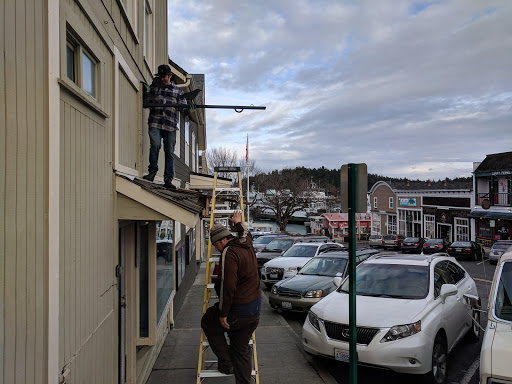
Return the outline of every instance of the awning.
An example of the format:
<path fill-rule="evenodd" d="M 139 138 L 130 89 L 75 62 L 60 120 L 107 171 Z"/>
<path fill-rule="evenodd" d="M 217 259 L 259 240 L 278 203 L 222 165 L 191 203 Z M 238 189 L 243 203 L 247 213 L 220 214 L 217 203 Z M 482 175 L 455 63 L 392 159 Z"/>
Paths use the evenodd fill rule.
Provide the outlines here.
<path fill-rule="evenodd" d="M 468 217 L 473 218 L 492 219 L 511 220 L 512 222 L 512 213 L 501 212 L 497 212 L 478 210 L 480 211 L 473 211 L 468 214 Z"/>
<path fill-rule="evenodd" d="M 116 191 L 118 192 L 117 207 L 117 218 L 120 220 L 175 220 L 189 227 L 194 227 L 200 218 L 200 213 L 203 209 L 203 206 L 199 204 L 202 194 L 193 191 L 173 190 L 166 189 L 163 186 L 130 176 L 124 175 L 116 174 Z"/>

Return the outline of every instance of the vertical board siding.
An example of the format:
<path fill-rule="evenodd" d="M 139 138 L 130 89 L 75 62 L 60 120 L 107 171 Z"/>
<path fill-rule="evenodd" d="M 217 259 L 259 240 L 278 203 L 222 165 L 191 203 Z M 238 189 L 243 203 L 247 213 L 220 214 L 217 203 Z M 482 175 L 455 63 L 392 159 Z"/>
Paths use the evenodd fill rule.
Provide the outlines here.
<path fill-rule="evenodd" d="M 36 0 L 18 1 L 11 0 L 3 2 L 0 8 L 0 49 L 2 53 L 0 60 L 0 119 L 1 123 L 0 140 L 0 150 L 2 157 L 0 168 L 0 365 L 0 383 L 41 383 L 46 375 L 46 303 L 44 295 L 46 283 L 45 268 L 47 257 L 46 199 L 45 168 L 47 156 L 46 145 L 47 129 L 45 108 L 36 100 L 45 100 L 47 89 L 44 80 L 47 72 L 46 31 L 46 17 L 44 4 Z"/>
<path fill-rule="evenodd" d="M 122 70 L 120 70 L 119 73 L 119 158 L 120 163 L 125 166 L 132 169 L 137 169 L 138 143 L 139 134 L 138 129 L 138 115 L 137 104 L 138 94 Z"/>
<path fill-rule="evenodd" d="M 116 363 L 113 351 L 117 333 L 113 308 L 113 242 L 112 229 L 114 225 L 112 216 L 113 205 L 110 162 L 112 143 L 111 131 L 107 127 L 107 120 L 97 117 L 68 95 L 63 95 L 62 103 L 61 138 L 63 145 L 63 158 L 61 172 L 64 176 L 61 185 L 61 235 L 63 239 L 59 263 L 64 267 L 61 274 L 61 298 L 60 307 L 62 323 L 60 325 L 63 349 L 59 360 L 63 366 L 69 367 L 74 382 L 87 382 L 92 372 L 101 371 L 103 376 L 99 383 L 113 381 Z"/>

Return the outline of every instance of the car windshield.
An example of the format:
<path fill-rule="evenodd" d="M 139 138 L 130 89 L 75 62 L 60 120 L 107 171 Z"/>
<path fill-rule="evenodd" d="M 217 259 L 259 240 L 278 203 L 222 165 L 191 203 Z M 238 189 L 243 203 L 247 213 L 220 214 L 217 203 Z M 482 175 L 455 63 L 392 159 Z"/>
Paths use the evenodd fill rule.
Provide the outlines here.
<path fill-rule="evenodd" d="M 380 240 L 381 238 L 382 237 L 377 235 L 374 235 L 370 236 L 370 239 L 375 240 Z"/>
<path fill-rule="evenodd" d="M 429 270 L 428 266 L 409 265 L 399 264 L 383 264 L 363 263 L 356 269 L 356 287 L 357 295 L 368 296 L 397 298 L 410 299 L 421 299 L 427 296 L 429 288 Z M 347 278 L 341 286 L 341 291 L 348 292 L 349 288 L 349 281 Z"/>
<path fill-rule="evenodd" d="M 433 245 L 442 244 L 442 239 L 429 239 L 428 241 L 427 239 L 427 244 L 429 245 Z"/>
<path fill-rule="evenodd" d="M 394 235 L 386 235 L 385 237 L 384 235 L 384 240 L 395 240 L 396 238 L 396 236 Z"/>
<path fill-rule="evenodd" d="M 281 252 L 286 250 L 292 246 L 293 244 L 293 240 L 289 239 L 275 239 L 270 242 L 269 243 L 265 248 L 266 251 L 277 251 Z"/>
<path fill-rule="evenodd" d="M 495 314 L 497 318 L 507 321 L 512 321 L 512 262 L 504 262 L 500 277 L 494 305 L 495 309 Z"/>
<path fill-rule="evenodd" d="M 287 250 L 282 256 L 285 257 L 311 257 L 315 256 L 318 246 L 314 246 L 298 245 L 296 244 Z"/>
<path fill-rule="evenodd" d="M 314 257 L 302 268 L 299 274 L 306 275 L 317 275 L 335 277 L 342 277 L 348 260 L 349 259 L 336 257 Z"/>
<path fill-rule="evenodd" d="M 453 247 L 471 247 L 471 243 L 466 241 L 457 241 L 453 243 L 450 245 Z"/>
<path fill-rule="evenodd" d="M 512 244 L 506 243 L 495 243 L 492 247 L 492 249 L 506 250 L 507 249 L 512 246 Z"/>
<path fill-rule="evenodd" d="M 271 241 L 276 238 L 273 236 L 261 236 L 257 238 L 256 238 L 253 244 L 256 244 L 265 245 L 271 242 Z"/>

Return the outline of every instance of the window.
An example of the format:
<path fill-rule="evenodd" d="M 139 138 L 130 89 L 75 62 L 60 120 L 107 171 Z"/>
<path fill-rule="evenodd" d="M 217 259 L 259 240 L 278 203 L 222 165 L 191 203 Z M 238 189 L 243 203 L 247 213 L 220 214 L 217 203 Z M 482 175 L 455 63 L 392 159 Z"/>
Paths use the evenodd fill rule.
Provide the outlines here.
<path fill-rule="evenodd" d="M 496 317 L 503 320 L 507 321 L 512 322 L 512 262 L 505 262 L 499 274 L 498 282 L 498 287 L 495 294 L 494 303 L 494 312 Z"/>
<path fill-rule="evenodd" d="M 197 157 L 196 139 L 194 131 L 193 133 L 192 131 L 192 140 L 191 138 L 192 144 L 192 160 L 191 169 L 193 172 L 197 172 L 197 162 L 198 164 Z"/>
<path fill-rule="evenodd" d="M 396 234 L 397 230 L 397 217 L 394 215 L 388 215 L 388 224 L 387 233 L 390 234 Z"/>
<path fill-rule="evenodd" d="M 374 204 L 374 209 L 377 209 L 377 197 L 374 197 L 374 203 L 373 206 Z"/>
<path fill-rule="evenodd" d="M 454 223 L 455 221 L 455 240 L 458 241 L 468 241 L 469 239 L 469 219 L 455 218 Z"/>
<path fill-rule="evenodd" d="M 98 99 L 97 85 L 98 83 L 98 60 L 93 56 L 91 52 L 80 43 L 78 39 L 74 37 L 72 33 L 68 30 L 66 41 L 66 76 L 69 79 L 93 98 Z"/>
<path fill-rule="evenodd" d="M 148 240 L 149 228 L 148 223 L 140 222 L 138 226 L 138 234 L 137 232 L 138 246 L 137 263 L 139 267 L 139 299 L 140 297 L 139 306 L 139 338 L 149 338 L 149 309 L 150 305 L 149 300 L 149 291 L 150 287 L 149 280 L 149 274 L 148 267 L 149 269 Z"/>
<path fill-rule="evenodd" d="M 479 220 L 478 223 L 478 236 L 486 238 L 491 238 L 491 233 L 490 224 L 488 220 L 487 221 Z"/>
<path fill-rule="evenodd" d="M 173 269 L 174 265 L 173 250 L 173 244 L 174 240 L 173 235 L 173 229 L 174 221 L 167 221 L 157 222 L 156 226 L 157 232 L 156 241 L 157 249 L 156 272 L 156 297 L 157 303 L 156 307 L 157 313 L 157 324 L 159 324 L 163 315 L 172 293 L 174 289 L 174 276 Z"/>
<path fill-rule="evenodd" d="M 431 215 L 426 215 L 424 216 L 425 220 L 425 236 L 423 237 L 430 238 L 435 238 L 435 216 Z"/>
<path fill-rule="evenodd" d="M 145 4 L 144 32 L 144 56 L 147 63 L 151 70 L 154 71 L 154 60 L 153 62 L 154 54 L 154 27 L 153 4 L 153 0 L 146 0 L 144 4 Z"/>
<path fill-rule="evenodd" d="M 389 208 L 392 209 L 393 209 L 393 197 L 389 197 Z"/>
<path fill-rule="evenodd" d="M 123 6 L 122 8 L 132 30 L 136 35 L 137 31 L 137 1 L 135 0 L 122 0 L 122 4 Z"/>

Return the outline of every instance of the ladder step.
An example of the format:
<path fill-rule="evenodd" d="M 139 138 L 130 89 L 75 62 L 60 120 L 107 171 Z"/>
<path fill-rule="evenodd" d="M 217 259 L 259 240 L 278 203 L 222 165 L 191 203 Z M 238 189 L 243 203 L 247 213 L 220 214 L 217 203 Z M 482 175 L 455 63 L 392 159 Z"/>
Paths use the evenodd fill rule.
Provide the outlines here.
<path fill-rule="evenodd" d="M 232 376 L 234 374 L 225 374 L 221 373 L 217 370 L 202 370 L 200 373 L 200 377 L 203 378 L 222 377 Z M 256 376 L 256 371 L 254 370 L 251 371 L 251 376 Z"/>
<path fill-rule="evenodd" d="M 212 212 L 217 215 L 226 214 L 232 214 L 239 210 L 229 209 L 222 209 L 218 210 L 216 209 Z"/>
<path fill-rule="evenodd" d="M 222 192 L 239 192 L 240 190 L 240 188 L 236 187 L 232 187 L 228 188 L 215 188 L 215 191 Z"/>
<path fill-rule="evenodd" d="M 212 262 L 211 263 L 215 262 L 215 263 L 220 261 L 220 257 L 210 257 L 208 260 L 208 262 Z"/>
<path fill-rule="evenodd" d="M 205 340 L 202 342 L 202 346 L 205 347 L 209 347 L 209 344 L 207 340 Z M 252 344 L 254 343 L 252 338 L 250 339 L 248 344 L 250 345 L 254 345 Z"/>
<path fill-rule="evenodd" d="M 213 289 L 214 287 L 214 283 L 209 283 L 205 286 L 209 289 Z"/>

